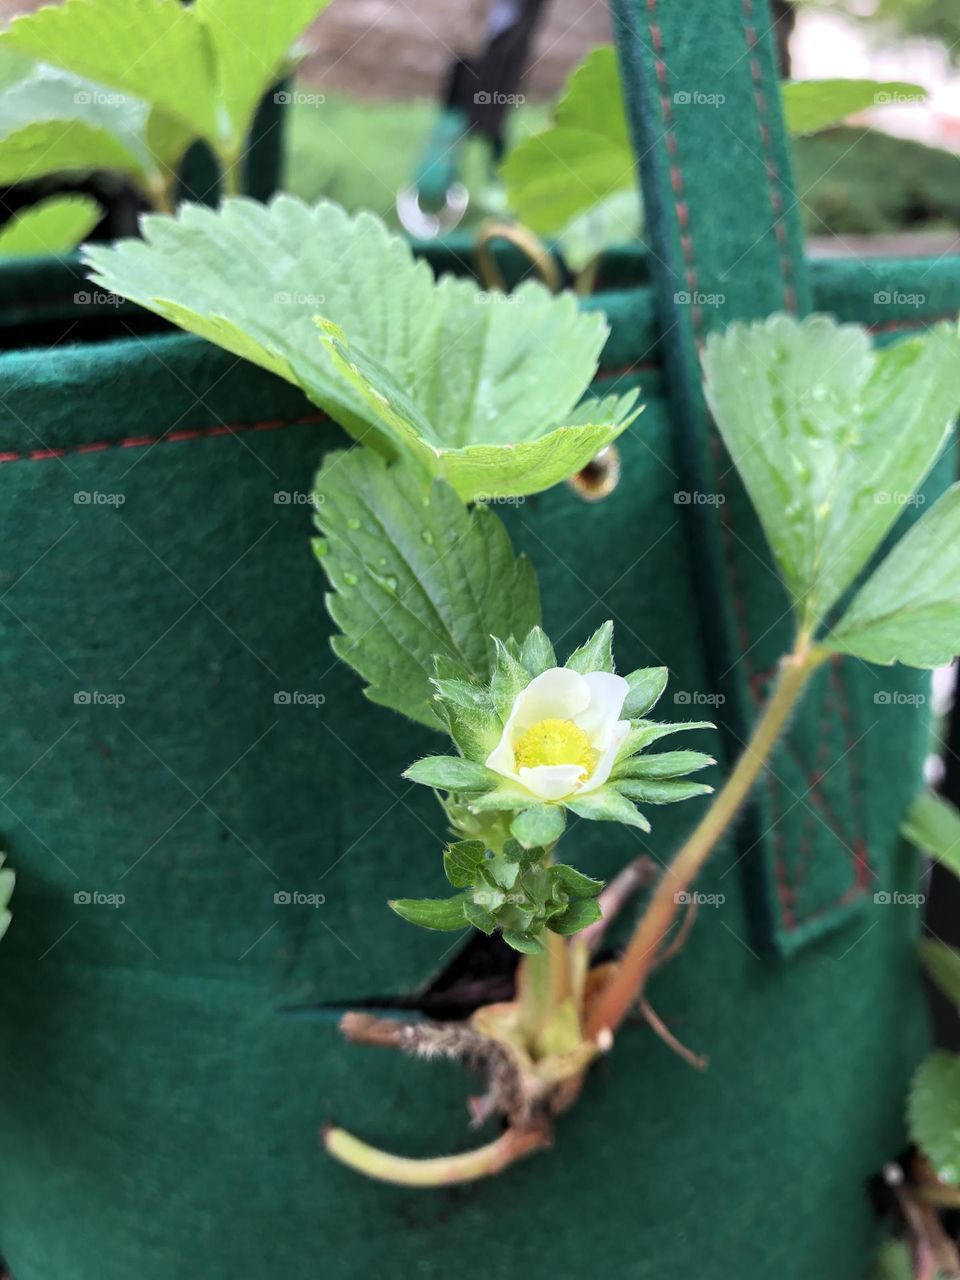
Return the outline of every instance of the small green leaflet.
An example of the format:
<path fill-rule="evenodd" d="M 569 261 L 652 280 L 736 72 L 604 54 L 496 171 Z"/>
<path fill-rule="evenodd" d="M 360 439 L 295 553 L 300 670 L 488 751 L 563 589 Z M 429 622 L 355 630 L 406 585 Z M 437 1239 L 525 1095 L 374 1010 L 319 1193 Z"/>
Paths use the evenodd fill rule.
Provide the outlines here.
<path fill-rule="evenodd" d="M 960 814 L 953 804 L 931 792 L 924 792 L 913 802 L 900 829 L 903 836 L 960 877 Z"/>
<path fill-rule="evenodd" d="M 577 404 L 592 379 L 608 327 L 600 315 L 581 313 L 571 295 L 552 296 L 539 284 L 528 283 L 509 296 L 484 294 L 471 282 L 447 278 L 436 284 L 426 263 L 417 263 L 408 244 L 367 213 L 352 217 L 328 201 L 312 207 L 282 195 L 266 206 L 242 199 L 226 201 L 217 212 L 187 205 L 176 218 L 145 218 L 142 239 L 89 248 L 86 255 L 98 283 L 302 387 L 308 396 L 357 438 L 388 454 L 413 453 L 430 472 L 448 480 L 465 502 L 526 494 L 545 489 L 576 472 L 628 426 L 637 412 L 634 394 Z"/>
<path fill-rule="evenodd" d="M 960 339 L 955 326 L 941 325 L 926 334 L 874 352 L 867 330 L 819 315 L 800 322 L 784 315 L 750 325 L 735 324 L 708 337 L 704 359 L 707 398 L 728 449 L 753 502 L 801 622 L 818 623 L 868 561 L 939 454 L 960 403 Z"/>
<path fill-rule="evenodd" d="M 49 199 L 18 213 L 0 228 L 0 258 L 33 256 L 62 253 L 73 249 L 92 229 L 101 218 L 101 210 L 96 201 L 86 197 L 73 196 Z"/>
<path fill-rule="evenodd" d="M 912 1083 L 908 1107 L 911 1136 L 932 1164 L 940 1180 L 953 1187 L 960 1183 L 960 1055 L 939 1050 L 930 1055 L 920 1066 Z"/>
<path fill-rule="evenodd" d="M 488 509 L 467 510 L 446 483 L 430 479 L 410 459 L 390 465 L 368 449 L 329 454 L 316 482 L 317 524 L 323 536 L 314 546 L 334 590 L 327 598 L 329 613 L 342 632 L 332 640 L 334 651 L 366 680 L 368 697 L 432 727 L 438 727 L 432 683 L 436 654 L 461 662 L 474 677 L 488 679 L 495 653 L 492 635 L 524 634 L 539 621 L 539 598 L 534 573 L 527 557 L 515 557 L 502 522 Z"/>
<path fill-rule="evenodd" d="M 462 895 L 446 899 L 399 899 L 390 901 L 388 906 L 405 920 L 424 928 L 441 931 L 461 930 L 467 927 L 468 921 L 465 916 L 466 898 Z"/>
<path fill-rule="evenodd" d="M 101 126 L 88 124 L 79 120 L 64 126 L 62 121 L 45 121 L 27 125 L 0 138 L 0 183 L 10 185 L 42 178 L 55 173 L 109 170 L 127 174 L 136 180 L 143 180 L 144 172 L 132 154 L 117 137 Z"/>
<path fill-rule="evenodd" d="M 960 1010 L 960 952 L 946 944 L 930 939 L 924 939 L 920 944 L 920 952 L 921 960 L 930 977 L 947 997 Z"/>
<path fill-rule="evenodd" d="M 850 654 L 885 666 L 897 661 L 913 667 L 933 668 L 951 661 L 960 651 L 960 483 L 949 489 L 903 537 L 866 582 L 825 643 L 831 650 Z"/>
<path fill-rule="evenodd" d="M 614 47 L 602 46 L 593 50 L 572 74 L 554 110 L 554 123 L 545 131 L 527 137 L 510 152 L 499 171 L 506 188 L 509 206 L 521 222 L 543 235 L 561 231 L 567 223 L 616 192 L 636 187 L 635 159 L 629 137 Z"/>
<path fill-rule="evenodd" d="M 850 115 L 875 107 L 900 102 L 923 102 L 927 92 L 919 85 L 900 82 L 882 82 L 864 79 L 834 79 L 787 82 L 782 87 L 785 121 L 789 133 L 794 136 L 812 134 L 837 124 Z"/>

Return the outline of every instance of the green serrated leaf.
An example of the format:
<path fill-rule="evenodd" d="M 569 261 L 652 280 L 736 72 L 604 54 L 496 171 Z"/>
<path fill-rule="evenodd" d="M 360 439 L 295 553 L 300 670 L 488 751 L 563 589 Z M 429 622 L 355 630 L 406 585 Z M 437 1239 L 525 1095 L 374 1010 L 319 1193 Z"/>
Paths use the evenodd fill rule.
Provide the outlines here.
<path fill-rule="evenodd" d="M 495 785 L 495 776 L 481 764 L 461 757 L 436 756 L 420 759 L 403 772 L 403 776 L 411 781 L 439 789 L 463 793 L 470 793 L 488 790 Z"/>
<path fill-rule="evenodd" d="M 521 661 L 531 677 L 535 677 L 556 666 L 556 658 L 553 646 L 541 627 L 537 626 L 530 631 L 523 642 L 521 650 Z"/>
<path fill-rule="evenodd" d="M 931 1164 L 942 1182 L 952 1186 L 960 1185 L 960 1055 L 938 1049 L 921 1064 L 912 1083 L 908 1107 L 911 1135 Z"/>
<path fill-rule="evenodd" d="M 839 123 L 852 114 L 905 99 L 922 102 L 927 94 L 921 86 L 902 82 L 884 82 L 865 79 L 819 79 L 784 83 L 782 89 L 785 123 L 790 134 L 794 136 L 815 133 Z"/>
<path fill-rule="evenodd" d="M 444 870 L 450 884 L 457 888 L 469 888 L 475 883 L 478 869 L 485 859 L 485 845 L 479 841 L 461 841 L 450 845 L 445 849 L 443 857 Z"/>
<path fill-rule="evenodd" d="M 939 861 L 956 876 L 960 876 L 960 811 L 948 800 L 931 792 L 924 792 L 914 800 L 900 829 L 904 837 Z"/>
<path fill-rule="evenodd" d="M 72 249 L 88 234 L 101 218 L 102 212 L 96 200 L 79 196 L 65 196 L 44 201 L 17 214 L 0 229 L 0 257 L 26 257 L 47 254 L 60 254 Z"/>
<path fill-rule="evenodd" d="M 581 646 L 570 655 L 564 666 L 581 674 L 587 674 L 593 672 L 603 672 L 612 673 L 614 669 L 612 648 L 613 622 L 608 620 Z"/>
<path fill-rule="evenodd" d="M 525 557 L 515 557 L 502 521 L 486 508 L 468 512 L 446 484 L 428 479 L 410 462 L 389 465 L 368 450 L 329 454 L 315 484 L 318 500 L 317 524 L 325 535 L 328 549 L 321 560 L 335 593 L 328 596 L 328 608 L 341 633 L 333 642 L 335 652 L 369 683 L 368 697 L 427 725 L 437 725 L 432 684 L 435 655 L 448 655 L 476 676 L 486 680 L 495 654 L 492 636 L 526 631 L 539 620 L 539 597 L 531 565 Z"/>
<path fill-rule="evenodd" d="M 941 990 L 956 1006 L 960 1009 L 960 951 L 932 939 L 923 939 L 920 944 L 920 952 L 921 960 L 931 978 Z"/>
<path fill-rule="evenodd" d="M 565 826 L 565 815 L 561 806 L 549 804 L 544 804 L 523 810 L 511 823 L 511 833 L 525 849 L 548 847 L 557 841 L 563 833 Z"/>
<path fill-rule="evenodd" d="M 396 913 L 409 922 L 431 930 L 442 931 L 460 930 L 466 927 L 465 912 L 472 904 L 461 896 L 444 899 L 410 899 L 390 900 L 389 905 Z"/>
<path fill-rule="evenodd" d="M 0 38 L 0 48 L 10 48 L 114 88 L 124 89 L 146 102 L 155 103 L 191 124 L 199 134 L 214 142 L 218 137 L 217 105 L 208 37 L 194 5 L 185 7 L 177 0 L 67 0 L 61 4 L 45 6 L 33 13 L 16 17 Z"/>
<path fill-rule="evenodd" d="M 264 93 L 276 82 L 292 45 L 327 5 L 330 0 L 272 0 L 267 5 L 261 0 L 195 0 L 194 7 L 209 36 L 213 49 L 219 98 L 229 118 L 233 140 L 239 141 L 247 135 L 255 109 Z"/>
<path fill-rule="evenodd" d="M 629 688 L 621 714 L 624 718 L 635 719 L 645 716 L 656 704 L 665 690 L 668 680 L 668 670 L 664 667 L 637 669 L 626 676 Z"/>
<path fill-rule="evenodd" d="M 626 777 L 616 777 L 612 784 L 619 793 L 638 803 L 666 804 L 680 802 L 713 792 L 714 788 L 705 784 L 680 781 L 658 781 L 646 779 Z"/>
<path fill-rule="evenodd" d="M 561 888 L 563 892 L 575 898 L 596 897 L 603 888 L 603 882 L 589 877 L 567 864 L 556 864 L 550 868 L 550 874 L 554 882 Z"/>
<path fill-rule="evenodd" d="M 717 763 L 713 757 L 696 751 L 676 751 L 635 757 L 617 764 L 614 775 L 618 778 L 674 779 Z"/>
<path fill-rule="evenodd" d="M 708 337 L 704 361 L 707 397 L 722 436 L 748 490 L 800 619 L 808 625 L 820 621 L 865 565 L 939 454 L 960 401 L 960 337 L 953 326 L 938 326 L 925 335 L 874 351 L 867 330 L 818 315 L 801 322 L 782 315 L 751 325 L 735 324 Z"/>
<path fill-rule="evenodd" d="M 953 486 L 905 534 L 864 585 L 825 642 L 829 649 L 885 665 L 899 662 L 919 668 L 933 668 L 950 662 L 960 651 L 960 483 Z"/>
<path fill-rule="evenodd" d="M 502 935 L 505 942 L 513 949 L 524 954 L 531 955 L 541 954 L 544 950 L 542 942 L 534 935 L 527 933 L 523 933 L 508 929 L 504 929 Z"/>
<path fill-rule="evenodd" d="M 408 244 L 367 213 L 353 217 L 325 201 L 312 208 L 288 196 L 278 196 L 267 206 L 240 199 L 225 201 L 218 212 L 185 205 L 176 219 L 143 219 L 143 240 L 86 250 L 98 283 L 302 387 L 307 395 L 352 434 L 389 453 L 412 452 L 432 474 L 446 478 L 465 501 L 535 493 L 576 472 L 629 425 L 636 413 L 634 393 L 575 406 L 592 379 L 608 326 L 599 315 L 579 312 L 575 300 L 530 282 L 498 303 L 470 282 L 446 277 L 437 285 L 425 263 L 416 263 Z"/>
<path fill-rule="evenodd" d="M 591 820 L 614 821 L 649 832 L 650 824 L 631 802 L 607 785 L 585 795 L 575 797 L 566 801 L 566 807 L 579 816 Z"/>
<path fill-rule="evenodd" d="M 116 136 L 102 127 L 78 121 L 53 120 L 34 123 L 18 129 L 0 138 L 0 184 L 11 185 L 61 173 L 106 170 L 125 173 L 140 181 L 146 176 L 139 160 Z"/>
<path fill-rule="evenodd" d="M 564 911 L 551 917 L 547 926 L 552 932 L 566 936 L 574 934 L 603 918 L 599 902 L 594 898 L 585 898 L 571 903 Z"/>

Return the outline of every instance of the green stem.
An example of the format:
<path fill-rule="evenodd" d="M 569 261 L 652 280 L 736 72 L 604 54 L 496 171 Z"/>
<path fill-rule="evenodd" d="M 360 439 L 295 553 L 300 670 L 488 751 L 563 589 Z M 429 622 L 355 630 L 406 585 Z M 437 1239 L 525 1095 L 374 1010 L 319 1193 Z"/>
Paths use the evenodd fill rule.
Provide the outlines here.
<path fill-rule="evenodd" d="M 607 1041 L 642 993 L 643 987 L 686 892 L 748 796 L 782 732 L 813 671 L 827 657 L 826 651 L 810 648 L 807 633 L 800 636 L 795 650 L 782 661 L 776 688 L 734 770 L 705 815 L 662 876 L 612 978 L 592 1011 L 587 1029 L 588 1038 Z"/>
<path fill-rule="evenodd" d="M 243 169 L 241 153 L 224 152 L 219 155 L 221 170 L 221 182 L 223 193 L 230 197 L 242 194 Z"/>
<path fill-rule="evenodd" d="M 526 1130 L 508 1129 L 495 1141 L 469 1152 L 436 1158 L 412 1159 L 381 1151 L 363 1142 L 344 1130 L 331 1126 L 324 1131 L 323 1140 L 327 1152 L 352 1169 L 373 1179 L 408 1187 L 432 1187 L 462 1183 L 497 1174 L 520 1158 L 548 1145 L 550 1136 L 543 1130 L 538 1128 Z"/>

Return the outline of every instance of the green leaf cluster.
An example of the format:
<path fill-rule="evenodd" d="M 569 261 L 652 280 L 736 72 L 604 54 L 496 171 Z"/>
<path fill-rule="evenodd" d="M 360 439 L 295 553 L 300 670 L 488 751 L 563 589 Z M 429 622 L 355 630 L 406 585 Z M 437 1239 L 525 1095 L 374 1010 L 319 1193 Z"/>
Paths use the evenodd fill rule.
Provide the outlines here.
<path fill-rule="evenodd" d="M 905 508 L 920 501 L 914 496 L 942 450 L 960 404 L 960 335 L 955 325 L 938 325 L 927 333 L 876 351 L 866 330 L 818 315 L 802 321 L 780 315 L 752 325 L 735 324 L 708 338 L 704 359 L 707 397 L 723 439 L 751 497 L 793 604 L 802 633 L 815 637 L 842 596 L 869 563 Z M 822 649 L 887 664 L 897 661 L 925 669 L 948 661 L 960 648 L 960 496 L 956 485 L 922 516 L 879 565 L 821 642 Z"/>
<path fill-rule="evenodd" d="M 409 244 L 368 213 L 352 217 L 328 201 L 312 207 L 282 195 L 266 206 L 242 199 L 226 201 L 217 212 L 187 205 L 176 218 L 145 218 L 142 239 L 86 250 L 97 282 L 295 384 L 354 437 L 390 457 L 411 453 L 429 473 L 448 481 L 465 502 L 537 493 L 570 476 L 614 440 L 636 416 L 635 393 L 577 404 L 591 382 L 608 328 L 601 315 L 580 312 L 572 295 L 555 296 L 530 281 L 508 296 L 481 292 L 474 282 L 449 278 L 436 282 L 427 264 L 415 260 Z"/>
<path fill-rule="evenodd" d="M 514 839 L 508 839 L 500 851 L 493 851 L 481 840 L 462 840 L 448 846 L 444 853 L 444 869 L 449 883 L 461 892 L 447 899 L 395 900 L 390 905 L 403 919 L 426 928 L 452 930 L 472 925 L 488 935 L 498 931 L 512 948 L 525 954 L 539 954 L 544 949 L 541 937 L 544 929 L 563 935 L 573 934 L 602 918 L 597 898 L 603 883 L 585 875 L 570 866 L 548 862 L 548 851 L 542 847 L 526 847 Z"/>
<path fill-rule="evenodd" d="M 500 169 L 509 207 L 520 221 L 540 234 L 554 236 L 569 266 L 580 272 L 592 258 L 614 244 L 629 241 L 641 233 L 642 214 L 634 149 L 629 133 L 615 48 L 605 45 L 593 49 L 573 72 L 555 105 L 550 126 L 521 140 L 508 154 Z M 920 100 L 924 90 L 913 84 L 864 80 L 816 80 L 783 84 L 782 91 L 787 127 L 794 136 L 820 131 L 854 113 L 907 96 Z"/>
<path fill-rule="evenodd" d="M 711 786 L 687 780 L 687 775 L 715 763 L 712 757 L 693 751 L 650 753 L 646 750 L 665 736 L 684 730 L 713 728 L 709 722 L 660 723 L 646 718 L 665 689 L 668 674 L 664 668 L 643 668 L 626 676 L 630 689 L 622 714 L 631 726 L 608 781 L 597 790 L 546 803 L 518 784 L 487 768 L 484 762 L 499 741 L 516 698 L 533 678 L 558 665 L 552 644 L 538 625 L 534 626 L 522 641 L 497 641 L 493 675 L 485 682 L 459 663 L 439 660 L 434 680 L 434 706 L 460 754 L 453 756 L 432 756 L 414 763 L 404 774 L 409 780 L 449 793 L 454 813 L 464 810 L 475 819 L 508 821 L 510 835 L 522 848 L 551 847 L 564 832 L 567 812 L 592 820 L 614 821 L 649 832 L 651 824 L 637 805 L 672 803 L 712 792 Z M 607 622 L 566 660 L 566 668 L 581 672 L 613 672 L 612 623 Z"/>
<path fill-rule="evenodd" d="M 67 0 L 15 18 L 0 36 L 0 53 L 34 61 L 34 65 L 0 95 L 0 182 L 17 182 L 54 173 L 104 169 L 124 173 L 155 197 L 171 188 L 174 172 L 189 144 L 204 139 L 217 155 L 231 185 L 257 104 L 265 91 L 283 74 L 291 45 L 330 0 L 198 0 L 187 6 L 176 0 Z"/>

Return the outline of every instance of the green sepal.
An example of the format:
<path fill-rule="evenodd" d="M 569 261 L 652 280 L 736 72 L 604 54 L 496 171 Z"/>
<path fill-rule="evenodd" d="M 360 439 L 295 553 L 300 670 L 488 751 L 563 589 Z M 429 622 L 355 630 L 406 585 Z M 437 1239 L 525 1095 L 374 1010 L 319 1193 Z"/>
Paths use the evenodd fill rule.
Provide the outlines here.
<path fill-rule="evenodd" d="M 615 779 L 611 784 L 620 794 L 635 802 L 653 804 L 670 804 L 713 793 L 714 788 L 706 784 L 671 780 L 665 781 L 626 777 Z"/>
<path fill-rule="evenodd" d="M 421 927 L 438 931 L 451 931 L 466 928 L 466 908 L 471 904 L 461 895 L 445 899 L 402 899 L 389 901 L 390 908 L 405 920 Z"/>
<path fill-rule="evenodd" d="M 411 781 L 436 788 L 455 792 L 468 793 L 488 791 L 495 785 L 495 777 L 483 764 L 460 757 L 432 756 L 416 761 L 401 775 Z"/>
<path fill-rule="evenodd" d="M 714 729 L 715 725 L 710 722 L 686 722 L 664 723 L 642 720 L 635 720 L 618 754 L 617 761 L 621 762 L 662 738 L 681 731 L 705 729 Z"/>
<path fill-rule="evenodd" d="M 565 664 L 566 668 L 584 674 L 595 672 L 613 673 L 614 667 L 612 650 L 613 622 L 608 620 L 593 634 L 587 642 L 572 653 Z"/>
<path fill-rule="evenodd" d="M 509 930 L 504 930 L 502 935 L 504 940 L 512 949 L 527 955 L 537 955 L 543 953 L 544 947 L 539 938 L 532 934 Z"/>
<path fill-rule="evenodd" d="M 960 812 L 951 802 L 931 792 L 924 792 L 916 798 L 909 810 L 900 830 L 903 837 L 928 853 L 956 876 L 960 877 Z"/>
<path fill-rule="evenodd" d="M 551 878 L 555 885 L 572 898 L 583 898 L 596 897 L 604 887 L 603 882 L 589 877 L 567 864 L 556 864 L 550 868 Z"/>
<path fill-rule="evenodd" d="M 637 756 L 624 760 L 615 767 L 614 776 L 618 779 L 622 777 L 632 778 L 671 779 L 691 773 L 715 764 L 716 760 L 711 756 L 695 751 L 675 751 L 646 756 Z"/>
<path fill-rule="evenodd" d="M 493 704 L 502 722 L 507 720 L 516 698 L 529 682 L 530 678 L 525 668 L 509 646 L 499 639 L 495 638 L 496 658 L 490 688 Z"/>
<path fill-rule="evenodd" d="M 479 868 L 485 859 L 485 847 L 482 841 L 467 840 L 454 843 L 446 848 L 443 855 L 444 870 L 448 880 L 453 887 L 464 889 L 469 888 L 475 883 Z"/>
<path fill-rule="evenodd" d="M 625 798 L 608 785 L 585 795 L 572 798 L 566 801 L 566 807 L 581 817 L 592 820 L 615 821 L 649 832 L 651 828 L 647 819 Z"/>
<path fill-rule="evenodd" d="M 554 804 L 542 804 L 521 811 L 511 824 L 511 833 L 524 848 L 546 847 L 555 843 L 563 833 L 565 826 L 565 815 L 562 807 Z"/>
<path fill-rule="evenodd" d="M 471 795 L 468 807 L 473 814 L 501 810 L 511 811 L 529 808 L 536 799 L 531 793 L 507 782 L 484 794 Z"/>
<path fill-rule="evenodd" d="M 554 647 L 540 626 L 535 626 L 528 634 L 521 647 L 521 661 L 532 679 L 551 668 L 557 667 Z"/>
<path fill-rule="evenodd" d="M 668 680 L 668 671 L 666 667 L 654 667 L 635 670 L 626 676 L 629 688 L 621 713 L 624 719 L 635 719 L 644 717 L 657 703 L 665 690 Z"/>
<path fill-rule="evenodd" d="M 571 903 L 562 914 L 553 915 L 546 926 L 553 932 L 565 936 L 574 934 L 603 918 L 599 902 L 594 898 L 586 898 Z"/>
<path fill-rule="evenodd" d="M 463 910 L 467 921 L 486 935 L 492 935 L 496 930 L 496 922 L 492 913 L 488 908 L 480 905 L 468 898 L 464 903 Z"/>

